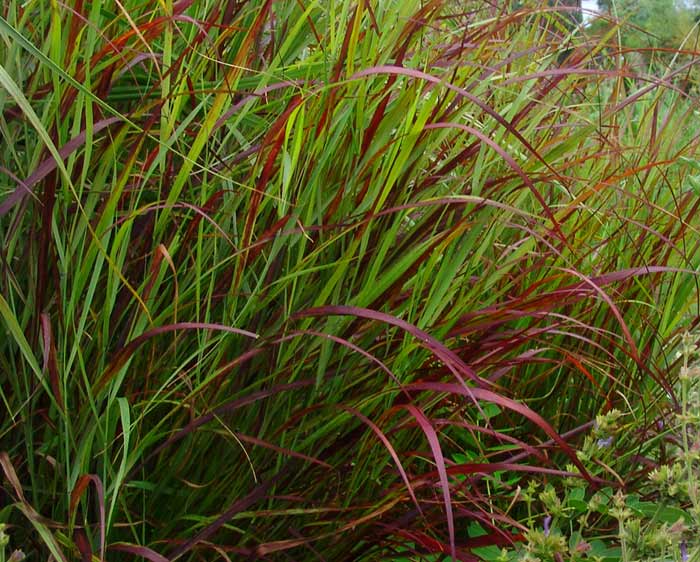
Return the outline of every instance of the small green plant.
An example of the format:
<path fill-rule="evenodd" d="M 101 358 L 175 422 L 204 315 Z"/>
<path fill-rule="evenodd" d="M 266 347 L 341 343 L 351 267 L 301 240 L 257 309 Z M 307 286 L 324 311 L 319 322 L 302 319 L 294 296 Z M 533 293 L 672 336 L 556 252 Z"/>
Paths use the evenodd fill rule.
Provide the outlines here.
<path fill-rule="evenodd" d="M 0 562 L 20 562 L 26 558 L 24 554 L 20 549 L 12 550 L 8 557 L 7 551 L 8 545 L 9 547 L 10 538 L 6 531 L 7 531 L 7 525 L 3 523 L 0 523 Z"/>
<path fill-rule="evenodd" d="M 697 361 L 696 337 L 687 333 L 682 336 L 678 356 L 681 361 L 676 388 L 680 406 L 668 418 L 668 424 L 658 423 L 659 437 L 664 439 L 666 460 L 656 459 L 659 466 L 650 471 L 634 492 L 625 491 L 624 484 L 616 490 L 609 487 L 593 492 L 583 487 L 575 479 L 563 478 L 557 488 L 551 482 L 542 489 L 532 480 L 520 494 L 520 499 L 527 507 L 525 542 L 516 548 L 504 551 L 492 560 L 516 560 L 520 562 L 552 562 L 594 560 L 613 562 L 690 562 L 700 560 L 700 505 L 698 501 L 698 484 L 700 478 L 700 366 Z M 629 462 L 629 456 L 620 453 L 630 444 L 623 439 L 627 429 L 622 423 L 624 417 L 620 411 L 614 409 L 597 417 L 594 426 L 583 442 L 579 456 L 592 474 L 600 474 L 602 469 L 609 472 Z"/>

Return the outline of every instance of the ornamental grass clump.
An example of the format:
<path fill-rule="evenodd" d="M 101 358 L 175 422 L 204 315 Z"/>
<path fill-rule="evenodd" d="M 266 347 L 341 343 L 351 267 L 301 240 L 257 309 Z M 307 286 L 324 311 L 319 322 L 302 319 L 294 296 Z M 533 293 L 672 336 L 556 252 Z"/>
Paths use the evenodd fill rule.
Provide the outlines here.
<path fill-rule="evenodd" d="M 28 558 L 61 560 L 395 560 L 478 559 L 538 538 L 559 551 L 604 556 L 620 546 L 606 542 L 617 528 L 604 510 L 619 489 L 643 512 L 648 472 L 668 459 L 655 453 L 671 430 L 652 427 L 676 397 L 670 341 L 698 319 L 700 261 L 697 106 L 678 84 L 687 77 L 682 67 L 659 78 L 625 68 L 615 28 L 593 36 L 564 10 L 540 2 L 450 2 L 445 0 L 178 2 L 6 0 L 0 7 L 0 454 L 0 524 Z M 601 541 L 589 540 L 570 518 L 587 517 Z"/>

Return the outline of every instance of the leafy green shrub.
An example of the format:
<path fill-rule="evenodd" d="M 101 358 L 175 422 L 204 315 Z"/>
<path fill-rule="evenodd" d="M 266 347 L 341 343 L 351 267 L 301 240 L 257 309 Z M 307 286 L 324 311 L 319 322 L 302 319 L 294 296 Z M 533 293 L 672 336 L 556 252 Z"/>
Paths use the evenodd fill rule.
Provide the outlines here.
<path fill-rule="evenodd" d="M 516 549 L 499 551 L 493 548 L 483 553 L 493 560 L 550 561 L 608 560 L 613 561 L 687 561 L 700 559 L 700 513 L 698 499 L 699 464 L 700 406 L 700 378 L 696 360 L 697 350 L 694 337 L 684 334 L 678 354 L 682 357 L 678 385 L 680 409 L 667 418 L 668 424 L 658 421 L 651 441 L 661 445 L 662 456 L 619 455 L 625 448 L 625 434 L 636 426 L 625 428 L 619 411 L 615 410 L 598 417 L 579 454 L 591 472 L 605 471 L 620 479 L 619 474 L 632 473 L 634 468 L 645 475 L 643 480 L 632 485 L 629 491 L 621 486 L 617 491 L 609 487 L 594 491 L 581 486 L 576 479 L 565 479 L 557 486 L 548 483 L 540 492 L 536 482 L 530 481 L 520 498 L 527 504 L 529 527 L 523 543 Z M 647 446 L 647 452 L 655 450 Z"/>

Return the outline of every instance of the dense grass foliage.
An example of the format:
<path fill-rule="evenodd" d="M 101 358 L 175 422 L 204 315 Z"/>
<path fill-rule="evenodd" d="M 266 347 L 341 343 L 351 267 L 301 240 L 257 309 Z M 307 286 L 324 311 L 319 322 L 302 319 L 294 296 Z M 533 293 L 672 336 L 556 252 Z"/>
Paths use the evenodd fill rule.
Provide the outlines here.
<path fill-rule="evenodd" d="M 696 113 L 684 65 L 662 77 L 631 73 L 621 57 L 615 28 L 596 38 L 573 26 L 570 13 L 528 3 L 511 10 L 508 2 L 386 1 L 108 2 L 7 0 L 0 21 L 0 397 L 5 414 L 0 420 L 1 510 L 13 546 L 36 558 L 186 560 L 345 560 L 477 558 L 484 547 L 513 545 L 542 517 L 517 501 L 529 481 L 572 481 L 585 492 L 633 486 L 663 458 L 660 418 L 677 404 L 673 386 L 679 365 L 673 337 L 694 326 L 698 315 L 699 219 Z M 578 454 L 597 415 L 623 411 L 612 457 L 600 461 Z"/>

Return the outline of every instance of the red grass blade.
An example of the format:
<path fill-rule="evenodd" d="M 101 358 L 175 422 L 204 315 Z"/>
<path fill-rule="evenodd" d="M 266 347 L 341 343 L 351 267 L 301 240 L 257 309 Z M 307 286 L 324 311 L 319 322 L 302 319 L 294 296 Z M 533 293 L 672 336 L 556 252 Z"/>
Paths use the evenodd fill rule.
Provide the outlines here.
<path fill-rule="evenodd" d="M 375 356 L 349 341 L 343 338 L 324 333 L 311 330 L 299 330 L 291 333 L 272 343 L 277 344 L 295 337 L 303 335 L 311 335 L 327 339 L 345 347 L 363 356 L 375 364 L 390 377 L 397 386 L 406 396 L 410 398 L 399 379 L 387 365 Z"/>
<path fill-rule="evenodd" d="M 78 502 L 88 485 L 92 482 L 95 487 L 97 493 L 100 519 L 100 560 L 105 560 L 105 538 L 106 524 L 105 509 L 104 490 L 101 479 L 97 475 L 91 474 L 86 474 L 79 478 L 71 494 L 69 508 L 69 513 L 73 516 L 77 507 Z"/>
<path fill-rule="evenodd" d="M 498 144 L 483 133 L 469 126 L 458 123 L 434 123 L 425 125 L 425 129 L 458 128 L 474 136 L 495 150 L 501 156 L 523 181 L 537 199 L 542 206 L 545 213 L 552 223 L 555 230 L 563 242 L 566 242 L 566 238 L 561 230 L 560 225 L 547 203 L 530 178 L 511 156 Z"/>
<path fill-rule="evenodd" d="M 409 494 L 419 513 L 423 516 L 422 510 L 414 492 L 413 488 L 396 451 L 386 436 L 376 424 L 356 409 L 346 406 L 341 405 L 340 408 L 349 412 L 355 416 L 368 426 L 376 435 L 390 454 L 396 465 L 402 479 L 408 490 Z"/>
<path fill-rule="evenodd" d="M 25 505 L 28 511 L 31 515 L 39 517 L 39 515 L 26 500 L 22 486 L 9 456 L 7 452 L 3 451 L 0 454 L 0 465 L 18 500 Z"/>
<path fill-rule="evenodd" d="M 265 497 L 268 490 L 284 471 L 284 467 L 276 477 L 258 485 L 246 496 L 235 502 L 212 523 L 205 528 L 193 538 L 177 548 L 174 551 L 170 556 L 170 562 L 175 560 L 189 551 L 200 542 L 208 540 L 213 535 L 236 514 L 247 509 L 254 504 Z"/>
<path fill-rule="evenodd" d="M 429 443 L 437 468 L 443 493 L 443 498 L 448 528 L 448 532 L 450 544 L 450 553 L 453 558 L 457 557 L 455 537 L 454 519 L 446 468 L 444 459 L 437 434 L 432 425 L 423 412 L 410 403 L 402 407 L 406 409 L 413 415 L 421 427 Z"/>
<path fill-rule="evenodd" d="M 57 164 L 53 157 L 45 160 L 37 166 L 33 173 L 28 176 L 24 183 L 19 186 L 0 203 L 0 216 L 4 215 L 16 204 L 26 197 L 33 187 L 57 168 Z M 68 142 L 58 150 L 59 154 L 64 160 L 72 153 L 79 148 L 85 143 L 87 134 L 84 129 L 82 132 Z M 92 132 L 93 136 L 113 124 L 122 120 L 117 117 L 110 117 L 94 123 L 92 127 Z"/>
<path fill-rule="evenodd" d="M 244 397 L 222 405 L 212 411 L 193 420 L 183 428 L 177 431 L 145 457 L 143 461 L 129 472 L 129 477 L 140 470 L 149 460 L 166 448 L 185 437 L 198 428 L 213 420 L 218 416 L 234 411 L 239 408 L 254 403 L 259 400 L 272 396 L 285 391 L 307 387 L 314 384 L 314 380 L 308 379 L 283 385 L 279 385 L 268 389 L 256 392 Z"/>
<path fill-rule="evenodd" d="M 116 353 L 115 357 L 105 371 L 98 380 L 95 386 L 95 391 L 99 392 L 119 370 L 140 346 L 153 337 L 163 334 L 179 330 L 209 330 L 225 332 L 244 336 L 253 339 L 259 339 L 258 335 L 252 332 L 220 324 L 210 323 L 186 322 L 182 322 L 159 327 L 148 331 L 132 340 Z"/>
<path fill-rule="evenodd" d="M 574 465 L 581 471 L 581 475 L 594 487 L 598 488 L 598 482 L 590 475 L 585 467 L 578 458 L 575 452 L 551 426 L 545 419 L 529 408 L 511 399 L 486 389 L 480 388 L 471 388 L 469 393 L 462 386 L 452 383 L 429 382 L 431 383 L 412 383 L 405 386 L 410 390 L 429 391 L 453 394 L 459 394 L 466 397 L 472 397 L 478 400 L 484 400 L 517 413 L 531 421 L 551 437 L 554 441 L 571 460 Z"/>
<path fill-rule="evenodd" d="M 114 543 L 109 546 L 109 550 L 124 552 L 135 555 L 153 562 L 170 562 L 167 558 L 147 547 L 125 543 Z"/>
<path fill-rule="evenodd" d="M 619 310 L 612 300 L 595 281 L 589 278 L 575 270 L 566 268 L 562 270 L 581 279 L 583 283 L 591 287 L 607 304 L 617 320 L 631 350 L 633 359 L 638 363 L 640 362 L 639 353 L 630 331 Z"/>
<path fill-rule="evenodd" d="M 43 370 L 48 371 L 50 383 L 54 396 L 58 405 L 61 410 L 65 410 L 61 394 L 55 343 L 53 336 L 50 319 L 47 313 L 42 313 L 40 317 L 41 321 L 44 350 L 44 359 Z"/>
<path fill-rule="evenodd" d="M 320 317 L 332 315 L 353 316 L 381 322 L 398 327 L 414 336 L 425 347 L 437 356 L 450 370 L 464 387 L 468 388 L 464 380 L 463 375 L 474 382 L 480 387 L 490 386 L 489 382 L 480 377 L 457 355 L 437 340 L 419 328 L 407 322 L 392 315 L 360 307 L 337 305 L 330 305 L 305 310 L 292 315 L 292 318 L 315 317 Z"/>
<path fill-rule="evenodd" d="M 324 468 L 333 469 L 332 465 L 313 457 L 299 453 L 287 448 L 277 446 L 271 443 L 255 437 L 243 434 L 239 432 L 234 432 L 235 436 L 242 441 L 271 450 L 284 455 L 303 460 L 312 464 L 316 464 Z"/>
<path fill-rule="evenodd" d="M 396 534 L 409 540 L 421 546 L 426 551 L 432 554 L 438 553 L 445 554 L 449 553 L 449 546 L 444 544 L 423 532 L 418 530 L 413 530 L 397 529 Z M 479 558 L 472 555 L 468 555 L 458 551 L 452 558 L 464 562 L 479 562 Z M 414 554 L 419 557 L 422 555 L 414 550 Z"/>
<path fill-rule="evenodd" d="M 92 548 L 87 537 L 85 530 L 81 528 L 76 528 L 73 533 L 73 540 L 79 552 L 80 552 L 81 562 L 92 562 L 93 553 Z M 103 562 L 104 557 L 99 559 Z"/>

